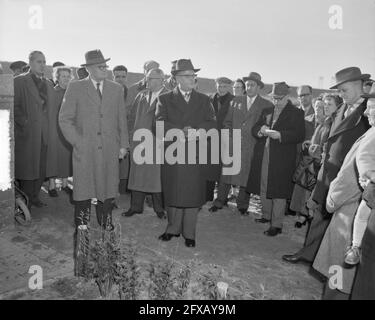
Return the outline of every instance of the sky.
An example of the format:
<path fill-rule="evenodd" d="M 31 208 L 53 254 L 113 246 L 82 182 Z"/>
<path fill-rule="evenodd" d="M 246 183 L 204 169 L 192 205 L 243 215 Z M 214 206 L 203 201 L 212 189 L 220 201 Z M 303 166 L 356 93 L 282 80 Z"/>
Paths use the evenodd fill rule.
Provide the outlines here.
<path fill-rule="evenodd" d="M 112 58 L 108 63 L 110 67 L 120 64 L 126 65 L 131 72 L 141 72 L 144 61 L 151 59 L 158 61 L 165 72 L 169 73 L 172 59 L 190 58 L 196 68 L 200 68 L 199 77 L 213 78 L 224 76 L 234 79 L 248 75 L 252 70 L 260 73 L 265 83 L 284 81 L 291 85 L 309 84 L 315 87 L 327 88 L 332 84 L 334 74 L 340 69 L 351 66 L 359 66 L 364 73 L 371 73 L 375 78 L 375 0 L 208 0 L 8 0 L 0 0 L 0 61 L 26 60 L 29 52 L 36 49 L 45 52 L 48 65 L 58 60 L 74 67 L 84 63 L 84 53 L 93 49 L 101 49 L 105 57 Z"/>

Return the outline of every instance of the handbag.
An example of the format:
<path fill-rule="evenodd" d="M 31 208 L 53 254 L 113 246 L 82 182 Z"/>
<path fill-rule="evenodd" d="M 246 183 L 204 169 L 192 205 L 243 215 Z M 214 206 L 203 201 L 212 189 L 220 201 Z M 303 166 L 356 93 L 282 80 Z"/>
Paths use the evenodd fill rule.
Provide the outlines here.
<path fill-rule="evenodd" d="M 297 167 L 294 174 L 292 179 L 294 183 L 305 189 L 309 191 L 313 190 L 316 184 L 317 180 L 317 175 L 319 168 L 320 164 L 312 157 L 308 155 L 304 154 Z"/>

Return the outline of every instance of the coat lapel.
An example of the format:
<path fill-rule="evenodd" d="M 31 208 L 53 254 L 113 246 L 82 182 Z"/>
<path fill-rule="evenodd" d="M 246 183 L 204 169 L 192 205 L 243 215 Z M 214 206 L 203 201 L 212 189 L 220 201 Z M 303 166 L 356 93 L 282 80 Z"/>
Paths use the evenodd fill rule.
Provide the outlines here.
<path fill-rule="evenodd" d="M 183 113 L 185 113 L 187 109 L 187 104 L 181 93 L 178 88 L 177 86 L 173 91 L 174 99 L 175 99 L 175 103 L 180 111 Z M 190 100 L 192 98 L 191 96 Z"/>
<path fill-rule="evenodd" d="M 288 114 L 292 107 L 289 102 L 288 103 L 281 112 L 278 118 L 272 127 L 273 129 L 278 127 L 279 124 L 282 123 L 283 120 L 288 117 Z M 275 112 L 275 107 L 274 110 Z"/>
<path fill-rule="evenodd" d="M 27 77 L 26 78 L 27 83 L 27 87 L 30 92 L 34 97 L 40 104 L 42 103 L 42 99 L 40 97 L 38 90 L 34 81 L 32 78 L 31 73 L 29 72 Z"/>
<path fill-rule="evenodd" d="M 149 107 L 147 111 L 148 112 L 150 112 L 155 113 L 156 109 L 157 102 L 158 98 L 156 98 L 150 106 L 149 104 Z M 159 94 L 159 96 L 169 91 L 170 90 L 167 90 L 164 86 L 162 90 Z M 148 98 L 150 93 L 149 93 L 144 97 Z M 149 102 L 147 101 L 146 101 L 147 103 Z"/>
<path fill-rule="evenodd" d="M 344 105 L 341 107 L 336 117 L 331 130 L 329 138 L 330 138 L 354 127 L 360 122 L 363 114 L 366 108 L 367 100 L 368 99 L 365 99 L 360 106 L 358 106 L 356 110 L 352 112 L 349 116 L 344 119 L 343 118 L 345 110 Z"/>

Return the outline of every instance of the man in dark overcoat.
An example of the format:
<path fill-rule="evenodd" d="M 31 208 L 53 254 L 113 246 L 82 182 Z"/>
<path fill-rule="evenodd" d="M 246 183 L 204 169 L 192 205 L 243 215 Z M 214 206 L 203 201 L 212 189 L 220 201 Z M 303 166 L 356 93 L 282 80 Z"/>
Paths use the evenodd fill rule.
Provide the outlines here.
<path fill-rule="evenodd" d="M 46 168 L 47 149 L 48 147 L 49 123 L 53 121 L 51 113 L 49 111 L 53 102 L 54 92 L 52 83 L 44 77 L 46 62 L 44 54 L 39 51 L 32 51 L 29 56 L 29 62 L 30 68 L 29 72 L 20 75 L 14 78 L 14 120 L 15 124 L 14 128 L 15 132 L 15 177 L 19 182 L 20 189 L 25 192 L 29 199 L 29 206 L 41 207 L 45 205 L 39 198 L 39 193 L 43 182 L 47 175 Z"/>
<path fill-rule="evenodd" d="M 327 214 L 325 207 L 326 199 L 330 184 L 336 177 L 348 152 L 356 140 L 366 132 L 370 126 L 367 119 L 364 115 L 366 107 L 367 99 L 361 97 L 363 90 L 362 81 L 370 78 L 369 74 L 362 74 L 360 69 L 356 67 L 348 67 L 336 73 L 336 84 L 330 89 L 338 89 L 344 103 L 340 108 L 333 122 L 323 155 L 322 166 L 319 171 L 316 185 L 309 200 L 308 205 L 314 212 L 314 216 L 308 231 L 304 247 L 296 253 L 291 255 L 284 255 L 282 259 L 293 264 L 302 261 L 313 262 L 330 221 L 331 215 Z"/>
<path fill-rule="evenodd" d="M 198 210 L 206 201 L 206 179 L 204 174 L 205 168 L 205 164 L 189 164 L 187 161 L 189 157 L 188 145 L 191 140 L 196 144 L 194 134 L 192 139 L 191 133 L 198 129 L 203 129 L 207 130 L 216 128 L 216 122 L 213 108 L 208 96 L 194 90 L 196 74 L 195 73 L 201 69 L 195 69 L 191 61 L 187 59 L 181 59 L 176 62 L 175 70 L 173 72 L 178 85 L 172 92 L 159 96 L 156 111 L 156 121 L 163 121 L 165 131 L 172 129 L 178 129 L 182 136 L 179 142 L 185 150 L 185 161 L 172 164 L 168 159 L 169 158 L 168 147 L 172 146 L 172 142 L 165 143 L 165 162 L 162 166 L 162 188 L 164 196 L 164 204 L 167 209 L 168 221 L 168 225 L 165 232 L 158 238 L 164 241 L 169 241 L 173 237 L 177 237 L 182 233 L 187 247 L 195 247 L 196 227 Z"/>
<path fill-rule="evenodd" d="M 254 149 L 254 154 L 247 185 L 247 191 L 250 193 L 260 194 L 262 206 L 262 219 L 256 219 L 256 222 L 263 223 L 270 223 L 270 228 L 264 233 L 269 236 L 275 236 L 281 232 L 286 205 L 286 200 L 290 198 L 293 190 L 293 186 L 292 177 L 296 167 L 297 144 L 304 141 L 305 133 L 304 112 L 292 105 L 289 99 L 289 86 L 284 82 L 273 84 L 272 95 L 275 107 L 266 109 L 262 113 L 259 120 L 253 128 L 253 134 L 258 140 Z"/>
<path fill-rule="evenodd" d="M 220 132 L 224 125 L 224 120 L 228 112 L 230 104 L 233 98 L 232 89 L 232 81 L 228 78 L 224 77 L 220 77 L 215 80 L 217 92 L 210 97 L 211 102 L 215 111 L 215 114 L 217 122 L 217 128 Z M 210 166 L 207 175 L 207 201 L 212 201 L 214 198 L 214 191 L 216 183 L 219 182 L 221 173 L 221 163 L 214 165 Z"/>

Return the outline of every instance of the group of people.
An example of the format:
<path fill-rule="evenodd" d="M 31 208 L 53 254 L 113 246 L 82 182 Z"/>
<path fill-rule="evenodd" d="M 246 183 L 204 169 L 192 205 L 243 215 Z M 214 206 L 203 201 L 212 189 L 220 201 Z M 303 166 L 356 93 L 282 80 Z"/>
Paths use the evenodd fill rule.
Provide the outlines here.
<path fill-rule="evenodd" d="M 40 207 L 46 205 L 39 199 L 39 191 L 46 178 L 50 178 L 49 193 L 52 197 L 58 196 L 54 177 L 63 178 L 62 189 L 73 196 L 76 227 L 89 224 L 92 199 L 96 199 L 96 213 L 99 226 L 113 231 L 112 213 L 118 193 L 131 192 L 130 208 L 121 215 L 128 218 L 143 213 L 145 199 L 150 196 L 154 211 L 160 219 L 168 218 L 166 230 L 159 238 L 163 242 L 183 235 L 186 247 L 196 247 L 197 216 L 203 205 L 212 201 L 209 211 L 213 214 L 225 206 L 231 189 L 239 189 L 236 198 L 237 208 L 241 215 L 249 215 L 248 208 L 251 194 L 259 196 L 263 215 L 254 221 L 270 225 L 265 234 L 271 238 L 281 233 L 286 212 L 292 210 L 309 225 L 305 245 L 298 253 L 282 256 L 287 263 L 308 262 L 330 280 L 332 266 L 342 266 L 342 286 L 333 287 L 328 281 L 325 292 L 325 298 L 375 297 L 374 235 L 375 223 L 374 213 L 375 155 L 375 93 L 368 93 L 373 81 L 356 66 L 336 72 L 334 90 L 313 100 L 313 88 L 307 85 L 300 86 L 297 90 L 299 105 L 293 104 L 290 94 L 290 88 L 286 82 L 275 82 L 269 95 L 262 96 L 261 91 L 265 86 L 259 73 L 255 72 L 234 81 L 224 76 L 215 80 L 217 92 L 211 96 L 199 92 L 196 69 L 188 58 L 172 61 L 171 75 L 168 79 L 156 61 L 147 61 L 144 65 L 144 78 L 128 88 L 126 84 L 127 68 L 121 65 L 113 69 L 114 81 L 108 80 L 108 60 L 99 49 L 85 53 L 85 61 L 77 72 L 77 80 L 73 80 L 72 69 L 60 63 L 54 65 L 54 79 L 50 80 L 44 78 L 46 63 L 44 54 L 39 51 L 30 52 L 29 63 L 14 62 L 10 67 L 14 71 L 15 175 L 20 187 L 28 196 L 31 206 Z M 191 141 L 199 144 L 201 136 L 191 134 L 200 130 L 228 130 L 231 138 L 240 131 L 240 171 L 235 174 L 225 174 L 227 163 L 210 161 L 206 164 L 188 163 Z M 157 150 L 162 144 L 166 154 L 176 141 L 165 138 L 169 129 L 177 129 L 183 132 L 184 163 L 158 162 L 161 153 Z M 134 153 L 148 148 L 137 134 L 142 130 L 147 130 L 153 134 L 152 163 L 141 163 L 135 160 Z M 229 139 L 229 146 L 220 140 L 219 149 L 228 148 L 230 157 L 236 156 L 233 138 Z M 163 122 L 164 136 L 157 136 L 156 122 Z M 73 191 L 69 188 L 67 179 L 73 175 Z M 208 137 L 208 146 L 215 141 Z"/>

